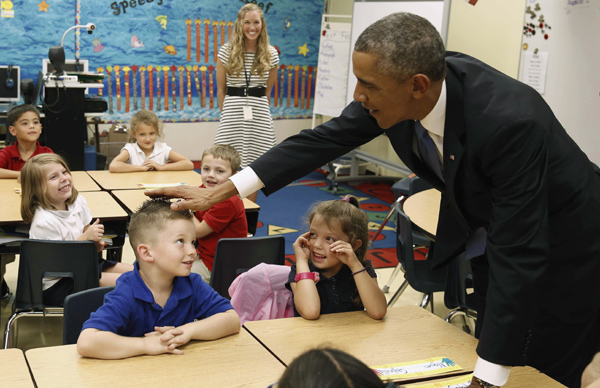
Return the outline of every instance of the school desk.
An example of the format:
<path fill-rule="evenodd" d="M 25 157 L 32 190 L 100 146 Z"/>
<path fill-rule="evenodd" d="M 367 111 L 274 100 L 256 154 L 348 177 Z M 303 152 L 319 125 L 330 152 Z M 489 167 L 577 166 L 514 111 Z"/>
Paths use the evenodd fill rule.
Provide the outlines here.
<path fill-rule="evenodd" d="M 201 175 L 192 170 L 182 171 L 155 171 L 139 172 L 117 173 L 112 173 L 107 170 L 87 171 L 87 173 L 100 185 L 103 190 L 141 189 L 139 183 L 150 184 L 164 184 L 183 183 L 190 186 L 199 186 L 202 184 Z"/>
<path fill-rule="evenodd" d="M 0 350 L 0 384 L 5 387 L 18 388 L 33 388 L 34 384 L 27 365 L 23 352 L 19 349 L 13 348 L 15 349 L 4 349 Z"/>
<path fill-rule="evenodd" d="M 69 345 L 31 349 L 25 353 L 38 388 L 57 388 L 67 387 L 90 388 L 125 387 L 131 388 L 168 387 L 265 387 L 278 380 L 284 370 L 284 366 L 279 362 L 254 338 L 242 329 L 239 334 L 232 335 L 215 341 L 193 341 L 181 348 L 185 353 L 181 355 L 166 354 L 153 356 L 142 356 L 119 360 L 102 360 L 79 357 L 75 345 Z"/>
<path fill-rule="evenodd" d="M 447 357 L 464 369 L 458 373 L 473 371 L 477 359 L 476 348 L 478 340 L 424 309 L 416 306 L 389 307 L 386 317 L 380 321 L 372 319 L 363 311 L 322 315 L 316 320 L 307 320 L 301 317 L 262 321 L 246 322 L 243 326 L 287 366 L 297 356 L 310 349 L 321 346 L 331 346 L 348 352 L 370 366 L 423 360 L 434 357 Z M 529 367 L 514 368 L 515 377 L 511 375 L 506 388 L 522 388 L 536 386 L 553 387 L 563 387 L 559 383 Z M 549 384 L 532 385 L 531 381 L 535 377 Z"/>
<path fill-rule="evenodd" d="M 144 190 L 114 190 L 110 193 L 126 208 L 129 213 L 133 213 L 145 200 L 151 199 L 144 194 Z M 243 201 L 246 213 L 248 224 L 248 232 L 254 235 L 256 231 L 260 206 L 245 197 Z"/>
<path fill-rule="evenodd" d="M 434 239 L 436 235 L 441 196 L 441 193 L 435 189 L 428 189 L 412 195 L 407 198 L 403 205 L 403 210 L 409 217 L 412 223 L 427 234 L 430 237 Z"/>

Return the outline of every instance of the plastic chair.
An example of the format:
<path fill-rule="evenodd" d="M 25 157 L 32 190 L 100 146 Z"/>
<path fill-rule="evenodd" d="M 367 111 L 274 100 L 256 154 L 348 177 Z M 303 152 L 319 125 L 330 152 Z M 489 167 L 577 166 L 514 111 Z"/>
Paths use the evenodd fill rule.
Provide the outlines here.
<path fill-rule="evenodd" d="M 244 238 L 223 238 L 218 241 L 214 259 L 213 267 L 210 285 L 224 298 L 230 299 L 228 289 L 236 277 L 240 274 L 261 263 L 285 265 L 285 238 L 281 235 L 271 236 Z"/>
<path fill-rule="evenodd" d="M 474 304 L 473 295 L 467 291 L 473 287 L 472 280 L 472 275 L 470 261 L 465 259 L 464 253 L 452 260 L 448 268 L 446 287 L 444 295 L 444 302 L 447 308 L 452 309 L 444 319 L 450 323 L 455 316 L 460 315 L 463 321 L 463 332 L 472 333 L 467 323 L 466 318 L 467 317 L 477 320 L 477 312 Z"/>
<path fill-rule="evenodd" d="M 397 228 L 397 256 L 400 264 L 405 271 L 405 280 L 390 300 L 387 306 L 392 306 L 406 288 L 409 285 L 418 292 L 425 293 L 420 306 L 425 308 L 430 304 L 433 313 L 433 293 L 445 290 L 447 271 L 447 267 L 432 269 L 429 257 L 433 252 L 431 248 L 425 260 L 414 261 L 414 256 L 412 230 L 410 218 L 402 211 L 400 203 L 396 203 L 395 208 L 397 215 L 396 230 Z"/>
<path fill-rule="evenodd" d="M 72 344 L 76 344 L 83 325 L 89 318 L 92 313 L 102 306 L 105 294 L 113 290 L 115 286 L 102 287 L 92 288 L 68 295 L 64 301 L 63 336 L 63 345 Z"/>
<path fill-rule="evenodd" d="M 43 305 L 42 281 L 43 277 L 69 277 L 73 279 L 74 293 L 99 286 L 98 261 L 96 243 L 89 241 L 24 240 L 21 245 L 16 293 L 13 311 L 6 324 L 4 336 L 4 349 L 9 348 L 10 342 L 11 328 L 17 319 L 25 315 L 39 315 L 44 316 L 49 313 L 62 314 L 62 308 Z"/>
<path fill-rule="evenodd" d="M 390 212 L 371 241 L 375 241 L 375 239 L 387 221 L 395 211 L 395 205 L 398 203 L 403 203 L 406 199 L 408 197 L 419 192 L 432 188 L 430 184 L 413 174 L 414 175 L 401 179 L 392 186 L 392 191 L 397 201 L 392 206 Z M 418 231 L 414 230 L 412 231 L 413 241 L 413 248 L 416 249 L 422 247 L 429 247 L 431 240 Z M 391 285 L 400 271 L 402 270 L 402 265 L 399 263 L 394 270 L 387 283 L 382 289 L 383 293 L 388 293 Z"/>

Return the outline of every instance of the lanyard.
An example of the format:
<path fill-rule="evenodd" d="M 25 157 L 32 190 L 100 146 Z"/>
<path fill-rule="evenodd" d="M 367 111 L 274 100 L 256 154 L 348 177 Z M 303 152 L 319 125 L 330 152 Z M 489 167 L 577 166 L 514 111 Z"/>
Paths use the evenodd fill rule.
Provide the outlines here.
<path fill-rule="evenodd" d="M 250 83 L 251 73 L 250 76 L 248 75 L 245 64 L 245 59 L 246 55 L 244 52 L 244 71 L 246 83 L 246 88 L 245 93 L 247 100 L 246 98 L 246 103 L 247 107 L 249 103 L 248 95 L 248 91 L 250 87 Z"/>

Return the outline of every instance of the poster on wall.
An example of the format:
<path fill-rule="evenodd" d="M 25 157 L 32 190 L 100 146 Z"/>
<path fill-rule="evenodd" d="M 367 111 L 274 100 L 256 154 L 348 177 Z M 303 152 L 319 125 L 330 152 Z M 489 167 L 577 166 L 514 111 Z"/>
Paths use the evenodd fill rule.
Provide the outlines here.
<path fill-rule="evenodd" d="M 276 119 L 311 118 L 318 58 L 321 18 L 327 3 L 323 0 L 126 0 L 97 0 L 93 1 L 65 0 L 14 1 L 2 1 L 3 12 L 0 18 L 0 29 L 4 38 L 0 42 L 1 57 L 0 65 L 11 64 L 21 66 L 21 77 L 35 80 L 50 47 L 60 45 L 64 32 L 75 25 L 95 24 L 95 28 L 90 35 L 85 28 L 72 30 L 65 35 L 64 48 L 67 60 L 87 61 L 90 73 L 103 73 L 105 77 L 100 88 L 88 90 L 90 94 L 101 96 L 107 101 L 109 110 L 101 117 L 108 123 L 125 122 L 139 109 L 151 109 L 165 122 L 218 121 L 220 114 L 217 101 L 216 62 L 218 49 L 232 38 L 234 23 L 239 9 L 246 3 L 255 3 L 263 9 L 271 45 L 277 49 L 280 59 L 277 79 L 271 95 L 271 112 Z"/>

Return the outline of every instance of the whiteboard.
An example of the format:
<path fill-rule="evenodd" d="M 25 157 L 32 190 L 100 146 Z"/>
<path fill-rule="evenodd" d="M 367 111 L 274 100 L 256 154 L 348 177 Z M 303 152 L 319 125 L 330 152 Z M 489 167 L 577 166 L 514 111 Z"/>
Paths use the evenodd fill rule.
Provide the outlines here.
<path fill-rule="evenodd" d="M 321 114 L 331 116 L 339 116 L 346 105 L 345 99 L 347 84 L 347 64 L 349 60 L 350 37 L 351 29 L 350 16 L 346 15 L 342 16 L 334 15 L 323 15 L 323 20 L 321 28 L 321 33 L 318 62 L 318 68 L 316 81 L 313 114 Z M 338 19 L 346 19 L 348 22 L 331 22 L 333 18 Z"/>
<path fill-rule="evenodd" d="M 449 12 L 449 0 L 419 1 L 363 1 L 354 3 L 353 17 L 349 59 L 348 68 L 348 81 L 347 86 L 346 105 L 353 101 L 353 95 L 357 80 L 352 71 L 352 66 L 351 55 L 355 43 L 359 35 L 370 25 L 376 21 L 390 14 L 397 12 L 409 12 L 423 17 L 429 20 L 438 31 L 446 44 Z"/>
<path fill-rule="evenodd" d="M 532 23 L 536 34 L 524 33 L 519 74 L 519 80 L 530 84 L 535 87 L 535 79 L 527 79 L 535 63 L 527 62 L 527 58 L 535 58 L 542 63 L 545 56 L 547 62 L 543 87 L 536 88 L 551 107 L 555 115 L 569 134 L 594 163 L 600 164 L 600 52 L 598 42 L 600 35 L 600 0 L 561 1 L 551 0 L 527 0 L 524 24 Z M 539 23 L 544 23 L 544 33 Z M 535 10 L 538 3 L 540 10 Z M 543 22 L 539 20 L 543 14 Z"/>

